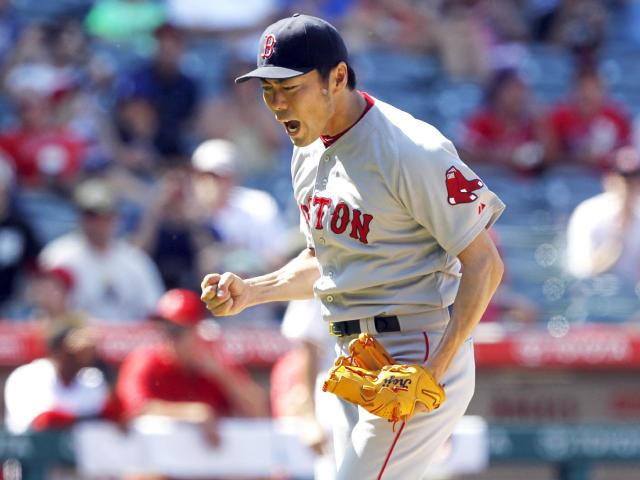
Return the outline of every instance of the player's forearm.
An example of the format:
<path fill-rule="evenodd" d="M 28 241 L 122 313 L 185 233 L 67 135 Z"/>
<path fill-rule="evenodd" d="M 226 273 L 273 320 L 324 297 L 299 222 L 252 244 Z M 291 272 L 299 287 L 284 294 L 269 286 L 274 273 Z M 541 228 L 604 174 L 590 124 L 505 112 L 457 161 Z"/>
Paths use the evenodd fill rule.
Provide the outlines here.
<path fill-rule="evenodd" d="M 498 253 L 488 237 L 484 238 L 484 236 L 474 241 L 484 244 L 466 257 L 461 254 L 460 258 L 463 265 L 463 272 L 451 319 L 438 346 L 428 362 L 428 366 L 437 379 L 441 380 L 459 349 L 472 333 L 485 311 L 501 280 L 504 268 Z"/>
<path fill-rule="evenodd" d="M 251 291 L 250 305 L 254 305 L 276 301 L 286 301 L 313 298 L 313 286 L 320 275 L 319 266 L 313 251 L 305 248 L 299 255 L 277 271 L 258 277 L 251 278 L 246 281 Z"/>

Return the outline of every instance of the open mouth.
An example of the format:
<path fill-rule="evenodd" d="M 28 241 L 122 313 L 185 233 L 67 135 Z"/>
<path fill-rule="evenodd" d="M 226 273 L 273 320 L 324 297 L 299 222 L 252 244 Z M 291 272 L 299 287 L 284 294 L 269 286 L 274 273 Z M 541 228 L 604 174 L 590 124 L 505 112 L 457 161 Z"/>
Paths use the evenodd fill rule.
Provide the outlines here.
<path fill-rule="evenodd" d="M 293 135 L 297 133 L 299 130 L 300 126 L 300 122 L 296 120 L 292 120 L 284 122 L 284 125 L 289 135 Z"/>

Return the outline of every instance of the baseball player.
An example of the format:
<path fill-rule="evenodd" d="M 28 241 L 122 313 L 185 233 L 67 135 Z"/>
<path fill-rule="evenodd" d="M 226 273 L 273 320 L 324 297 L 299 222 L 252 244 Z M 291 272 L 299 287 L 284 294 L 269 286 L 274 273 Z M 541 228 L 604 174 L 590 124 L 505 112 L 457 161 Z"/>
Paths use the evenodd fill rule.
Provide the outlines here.
<path fill-rule="evenodd" d="M 424 366 L 443 387 L 447 399 L 435 410 L 416 413 L 395 428 L 386 420 L 350 402 L 342 401 L 332 418 L 338 479 L 420 479 L 438 446 L 447 440 L 473 395 L 475 372 L 471 335 L 502 278 L 503 264 L 486 230 L 500 215 L 505 206 L 460 159 L 454 147 L 436 128 L 356 89 L 356 79 L 342 38 L 333 26 L 318 18 L 297 14 L 270 25 L 261 36 L 256 69 L 239 78 L 235 82 L 258 78 L 266 105 L 294 144 L 291 169 L 294 192 L 301 214 L 301 227 L 307 239 L 307 247 L 300 255 L 277 271 L 256 278 L 241 278 L 232 272 L 207 274 L 202 283 L 202 299 L 214 315 L 234 315 L 250 306 L 268 302 L 316 297 L 321 301 L 322 314 L 336 340 L 336 353 L 347 356 L 349 343 L 363 331 L 374 336 L 399 364 Z"/>

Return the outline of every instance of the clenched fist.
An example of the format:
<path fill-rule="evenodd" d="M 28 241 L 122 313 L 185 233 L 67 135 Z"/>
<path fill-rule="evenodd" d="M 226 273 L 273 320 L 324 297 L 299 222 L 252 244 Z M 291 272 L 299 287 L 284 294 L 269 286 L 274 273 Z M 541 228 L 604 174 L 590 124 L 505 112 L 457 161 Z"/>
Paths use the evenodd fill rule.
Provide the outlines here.
<path fill-rule="evenodd" d="M 206 275 L 201 284 L 202 292 L 201 299 L 205 304 L 207 309 L 215 316 L 227 316 L 234 315 L 239 313 L 249 306 L 249 286 L 246 281 L 235 274 L 228 272 L 222 274 L 215 273 Z"/>

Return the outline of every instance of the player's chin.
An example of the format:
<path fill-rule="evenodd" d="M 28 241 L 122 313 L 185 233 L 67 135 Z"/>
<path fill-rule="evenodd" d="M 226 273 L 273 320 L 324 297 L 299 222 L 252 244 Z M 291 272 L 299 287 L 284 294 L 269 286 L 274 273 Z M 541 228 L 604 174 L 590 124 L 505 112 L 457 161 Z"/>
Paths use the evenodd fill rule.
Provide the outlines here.
<path fill-rule="evenodd" d="M 290 137 L 291 142 L 297 147 L 305 147 L 313 143 L 313 140 L 311 140 L 305 137 Z"/>
<path fill-rule="evenodd" d="M 318 134 L 314 136 L 309 133 L 307 129 L 303 129 L 302 126 L 293 134 L 289 134 L 289 137 L 292 143 L 297 147 L 305 147 L 313 143 L 319 136 Z"/>

